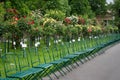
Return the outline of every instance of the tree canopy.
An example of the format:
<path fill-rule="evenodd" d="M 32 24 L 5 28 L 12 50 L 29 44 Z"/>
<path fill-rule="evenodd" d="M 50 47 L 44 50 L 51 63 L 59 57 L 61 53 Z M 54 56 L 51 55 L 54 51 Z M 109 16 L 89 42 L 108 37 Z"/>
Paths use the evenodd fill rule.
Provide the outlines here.
<path fill-rule="evenodd" d="M 113 9 L 114 14 L 115 18 L 115 23 L 119 28 L 120 31 L 120 0 L 114 0 Z"/>
<path fill-rule="evenodd" d="M 87 14 L 88 15 L 92 12 L 91 9 L 91 8 L 90 4 L 88 0 L 78 0 L 74 1 L 76 0 L 72 0 L 68 3 L 70 3 L 71 9 L 71 14 L 85 15 Z"/>
<path fill-rule="evenodd" d="M 106 11 L 106 0 L 33 0 L 35 1 L 31 0 L 2 0 L 0 1 L 4 2 L 4 7 L 6 10 L 12 8 L 12 9 L 16 9 L 18 13 L 18 14 L 22 15 L 26 15 L 32 11 L 33 10 L 40 9 L 44 15 L 45 13 L 46 15 L 46 11 L 51 10 L 59 10 L 66 14 L 67 16 L 75 14 L 78 15 L 87 15 L 89 17 L 96 16 L 94 15 L 104 14 Z"/>
<path fill-rule="evenodd" d="M 97 15 L 100 15 L 105 13 L 107 9 L 106 4 L 106 0 L 89 0 L 92 11 Z"/>

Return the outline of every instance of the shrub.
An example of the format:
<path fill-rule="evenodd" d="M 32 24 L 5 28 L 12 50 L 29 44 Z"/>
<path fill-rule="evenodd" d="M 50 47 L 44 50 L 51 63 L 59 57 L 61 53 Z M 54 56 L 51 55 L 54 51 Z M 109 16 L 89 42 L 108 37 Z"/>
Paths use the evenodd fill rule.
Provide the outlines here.
<path fill-rule="evenodd" d="M 45 15 L 45 17 L 52 18 L 58 21 L 60 21 L 64 19 L 65 17 L 65 13 L 59 10 L 48 10 Z"/>

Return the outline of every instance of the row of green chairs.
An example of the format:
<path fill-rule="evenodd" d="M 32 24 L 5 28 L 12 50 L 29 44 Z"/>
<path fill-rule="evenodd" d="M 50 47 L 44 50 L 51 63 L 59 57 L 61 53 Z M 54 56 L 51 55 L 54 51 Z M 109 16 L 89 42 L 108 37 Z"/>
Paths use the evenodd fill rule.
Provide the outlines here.
<path fill-rule="evenodd" d="M 67 63 L 72 64 L 70 63 L 75 62 L 78 66 L 80 65 L 76 62 L 77 58 L 82 55 L 84 59 L 85 58 L 88 58 L 86 59 L 90 60 L 88 56 L 94 52 L 95 54 L 94 50 L 95 51 L 102 48 L 103 47 L 104 47 L 103 45 L 99 47 L 98 45 L 94 46 L 96 45 L 92 43 L 93 40 L 94 43 L 96 39 L 94 38 L 93 37 L 92 42 L 91 39 L 86 40 L 82 41 L 84 42 L 83 47 L 83 51 L 80 53 L 79 51 L 79 55 L 77 52 L 77 56 L 75 53 L 73 49 L 75 48 L 74 45 L 74 43 L 70 44 L 72 43 L 65 43 L 64 45 L 60 45 L 60 47 L 54 47 L 51 49 L 47 48 L 43 49 L 44 53 L 43 51 L 44 55 L 43 53 L 45 63 L 54 65 L 54 69 L 52 69 L 52 73 L 53 72 L 54 72 L 53 70 L 58 70 L 61 75 L 65 74 L 65 73 L 62 69 L 62 67 L 65 67 L 64 65 Z M 104 39 L 99 41 L 104 41 L 106 42 L 103 42 L 107 44 L 107 40 L 109 44 L 110 43 L 108 38 L 110 37 L 104 37 L 106 38 L 102 38 Z M 46 56 L 45 53 L 48 54 L 48 57 L 44 57 Z M 83 63 L 80 58 L 79 60 Z M 87 44 L 91 43 L 92 44 L 88 45 Z M 69 67 L 68 69 L 66 68 L 68 70 L 69 69 L 70 69 Z M 60 53 L 58 54 L 55 53 Z M 46 61 L 47 59 L 47 63 Z"/>
<path fill-rule="evenodd" d="M 80 54 L 81 55 L 81 54 L 84 54 L 85 57 L 87 57 L 89 59 L 89 57 L 87 57 L 86 55 L 90 55 L 91 56 L 94 55 L 94 53 L 103 48 L 106 46 L 120 39 L 116 37 L 120 35 L 108 35 L 108 36 L 97 37 L 97 38 L 94 38 L 84 41 L 87 44 L 88 43 L 89 44 L 89 41 L 90 41 L 90 45 L 86 45 L 84 47 L 85 50 L 82 50 L 80 52 L 77 52 L 77 55 L 79 55 Z M 83 49 L 83 48 L 78 49 L 80 50 L 80 49 Z M 78 44 L 77 42 L 76 44 Z M 99 39 L 102 38 L 102 39 Z M 74 53 L 76 54 L 75 52 Z M 74 50 L 75 51 L 75 49 Z M 73 52 L 71 51 L 71 52 Z M 81 41 L 82 42 L 82 41 Z M 77 51 L 78 51 L 78 50 Z"/>
<path fill-rule="evenodd" d="M 28 48 L 26 51 L 25 47 L 22 51 L 24 52 L 15 53 L 17 52 L 12 52 L 6 53 L 6 54 L 2 56 L 2 60 L 4 65 L 5 76 L 8 78 L 2 80 L 7 80 L 9 79 L 14 80 L 12 79 L 27 80 L 37 80 L 41 79 L 42 80 L 42 77 L 47 76 L 52 80 L 52 78 L 50 75 L 50 74 L 54 74 L 55 77 L 58 78 L 60 77 L 54 72 L 57 71 L 63 76 L 66 75 L 66 71 L 62 69 L 64 68 L 69 72 L 73 69 L 70 67 L 76 67 L 72 64 L 74 63 L 78 66 L 79 66 L 78 59 L 83 65 L 84 63 L 84 61 L 90 60 L 90 58 L 95 56 L 95 53 L 108 45 L 112 44 L 114 42 L 119 40 L 120 39 L 119 34 L 110 34 L 108 35 L 102 35 L 94 37 L 84 38 L 80 40 L 82 41 L 77 41 L 65 42 L 61 44 L 57 44 L 56 46 L 48 47 L 46 47 L 41 50 L 36 47 Z M 25 56 L 21 55 L 24 53 L 27 55 Z"/>
<path fill-rule="evenodd" d="M 27 80 L 32 79 L 38 79 L 42 77 L 43 76 L 48 75 L 48 76 L 51 80 L 51 77 L 49 76 L 49 72 L 53 73 L 58 79 L 58 77 L 54 72 L 54 70 L 58 70 L 60 73 L 61 74 L 63 75 L 63 73 L 62 72 L 66 73 L 64 71 L 61 72 L 61 70 L 59 70 L 62 63 L 63 61 L 63 63 L 68 59 L 65 59 L 61 61 L 53 61 L 56 59 L 52 59 L 51 55 L 52 56 L 53 56 L 52 54 L 50 55 L 48 48 L 44 49 L 43 51 L 43 55 L 42 55 L 44 59 L 42 60 L 45 60 L 41 62 L 40 60 L 40 56 L 41 56 L 38 52 L 37 48 L 31 49 L 33 48 L 29 49 L 29 52 L 28 52 L 24 49 L 23 48 L 23 52 L 26 53 L 26 57 L 21 54 L 23 53 L 19 54 L 21 53 L 17 54 L 12 52 L 6 53 L 3 57 L 2 55 L 2 59 L 4 64 L 5 73 L 6 77 L 13 78 L 23 79 Z M 30 63 L 29 61 L 30 59 Z M 42 63 L 43 62 L 45 63 Z"/>
<path fill-rule="evenodd" d="M 26 57 L 22 58 L 24 57 L 19 54 L 16 54 L 12 52 L 8 52 L 10 53 L 7 53 L 3 56 L 2 57 L 3 62 L 5 71 L 5 75 L 7 78 L 11 78 L 14 79 L 12 78 L 19 79 L 28 80 L 32 78 L 34 76 L 36 75 L 34 74 L 38 74 L 42 72 L 44 70 L 42 69 L 31 68 L 30 64 L 28 60 L 29 57 Z"/>

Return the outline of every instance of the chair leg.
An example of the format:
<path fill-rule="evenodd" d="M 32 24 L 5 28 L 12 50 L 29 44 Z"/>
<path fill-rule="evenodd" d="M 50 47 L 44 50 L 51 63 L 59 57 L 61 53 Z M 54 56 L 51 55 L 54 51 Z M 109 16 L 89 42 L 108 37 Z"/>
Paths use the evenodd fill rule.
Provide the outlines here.
<path fill-rule="evenodd" d="M 65 68 L 69 73 L 70 71 L 66 65 Z"/>
<path fill-rule="evenodd" d="M 50 75 L 46 75 L 48 76 L 50 80 L 53 80 Z"/>
<path fill-rule="evenodd" d="M 84 64 L 84 62 L 79 58 L 78 58 L 80 62 L 80 63 Z"/>
<path fill-rule="evenodd" d="M 60 78 L 55 74 L 54 70 L 53 72 L 54 76 L 58 79 Z"/>

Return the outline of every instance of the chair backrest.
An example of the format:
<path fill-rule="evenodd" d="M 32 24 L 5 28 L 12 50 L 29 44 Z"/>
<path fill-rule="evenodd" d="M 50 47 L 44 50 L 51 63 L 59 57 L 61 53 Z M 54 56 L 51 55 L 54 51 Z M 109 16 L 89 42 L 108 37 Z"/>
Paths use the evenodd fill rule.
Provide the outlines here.
<path fill-rule="evenodd" d="M 40 56 L 41 56 L 40 53 L 40 52 L 37 47 L 32 47 L 28 49 L 30 50 L 29 51 L 30 59 L 32 67 L 36 66 L 40 64 L 42 64 Z"/>
<path fill-rule="evenodd" d="M 46 47 L 42 49 L 43 59 L 44 59 L 44 63 L 48 63 L 52 61 L 52 50 L 50 48 Z"/>
<path fill-rule="evenodd" d="M 84 38 L 82 38 L 80 42 L 81 42 L 81 48 L 80 46 L 81 50 L 85 50 L 86 48 L 86 39 Z"/>
<path fill-rule="evenodd" d="M 91 38 L 87 37 L 89 38 L 86 38 L 86 44 L 87 48 L 90 48 L 91 46 Z"/>
<path fill-rule="evenodd" d="M 68 54 L 73 54 L 74 50 L 74 46 L 75 47 L 73 42 L 69 43 L 68 41 L 66 44 L 65 42 L 65 46 L 68 52 Z"/>
<path fill-rule="evenodd" d="M 1 68 L 3 67 L 0 66 L 0 78 L 2 75 L 2 71 L 1 73 L 2 69 Z M 0 56 L 0 64 L 1 66 L 2 65 L 1 58 Z"/>
<path fill-rule="evenodd" d="M 2 74 L 0 69 L 0 71 L 0 78 L 1 76 Z"/>
<path fill-rule="evenodd" d="M 71 53 L 75 53 L 76 52 L 81 51 L 82 47 L 81 41 L 74 41 L 76 42 L 72 42 L 70 45 L 71 50 L 70 48 L 71 52 Z"/>
<path fill-rule="evenodd" d="M 52 49 L 52 56 L 53 60 L 57 60 L 61 58 L 61 52 L 59 47 L 61 46 L 54 46 Z"/>
<path fill-rule="evenodd" d="M 89 48 L 90 48 L 90 39 L 87 37 L 83 39 L 84 45 L 83 51 L 84 50 L 85 50 Z"/>
<path fill-rule="evenodd" d="M 79 42 L 75 44 L 79 45 L 76 47 L 78 47 L 77 51 L 81 51 L 85 49 L 85 42 L 83 38 L 82 37 L 80 41 L 77 41 Z"/>
<path fill-rule="evenodd" d="M 100 35 L 98 38 L 98 44 L 104 44 L 106 41 L 106 36 L 104 35 Z"/>
<path fill-rule="evenodd" d="M 66 47 L 66 43 L 62 44 L 61 44 L 59 48 L 60 48 L 60 52 L 61 58 L 62 58 L 69 54 L 68 50 L 69 52 L 67 45 Z"/>
<path fill-rule="evenodd" d="M 28 52 L 26 49 L 23 49 L 23 50 L 19 52 L 17 56 L 18 58 L 18 63 L 20 71 L 26 70 L 26 69 L 30 68 L 30 65 Z M 25 53 L 25 56 L 23 56 L 23 53 Z"/>
<path fill-rule="evenodd" d="M 6 77 L 19 71 L 19 69 L 17 63 L 18 63 L 17 56 L 12 52 L 8 52 L 10 53 L 6 53 L 6 54 L 2 56 L 2 63 L 4 67 L 5 77 L 6 75 Z"/>
<path fill-rule="evenodd" d="M 100 46 L 101 44 L 99 36 L 97 36 L 94 38 L 94 42 L 95 46 Z"/>
<path fill-rule="evenodd" d="M 77 51 L 82 51 L 83 49 L 83 42 L 84 44 L 83 40 L 79 40 L 75 42 L 74 52 Z"/>
<path fill-rule="evenodd" d="M 73 52 L 79 51 L 80 45 L 79 46 L 80 42 L 76 41 L 72 43 L 72 46 Z"/>
<path fill-rule="evenodd" d="M 93 43 L 94 41 L 94 46 L 98 46 L 99 44 L 98 40 L 98 36 L 94 36 L 94 40 Z"/>
<path fill-rule="evenodd" d="M 88 45 L 89 43 L 89 48 L 92 48 L 97 46 L 96 43 L 97 42 L 96 38 L 92 36 L 93 37 L 89 38 L 89 42 Z"/>

